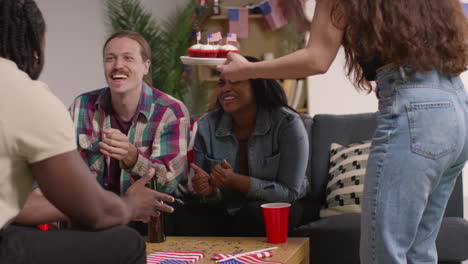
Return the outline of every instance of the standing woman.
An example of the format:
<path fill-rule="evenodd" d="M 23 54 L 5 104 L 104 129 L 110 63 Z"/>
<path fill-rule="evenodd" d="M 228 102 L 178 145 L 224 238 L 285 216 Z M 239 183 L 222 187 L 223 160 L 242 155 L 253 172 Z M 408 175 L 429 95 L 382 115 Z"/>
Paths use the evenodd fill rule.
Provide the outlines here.
<path fill-rule="evenodd" d="M 250 63 L 235 54 L 228 54 L 229 61 L 226 65 L 218 66 L 223 78 L 233 81 L 249 78 L 294 78 L 326 73 L 342 44 L 345 50 L 348 75 L 353 75 L 358 88 L 370 92 L 374 90 L 379 100 L 379 118 L 368 163 L 364 195 L 361 229 L 361 263 L 437 263 L 435 242 L 446 205 L 457 177 L 461 172 L 468 157 L 468 96 L 458 75 L 465 70 L 468 61 L 467 50 L 467 23 L 458 0 L 394 0 L 390 1 L 378 0 L 317 0 L 314 17 L 310 26 L 310 39 L 306 48 L 269 62 Z M 376 89 L 371 86 L 370 81 L 377 81 Z"/>

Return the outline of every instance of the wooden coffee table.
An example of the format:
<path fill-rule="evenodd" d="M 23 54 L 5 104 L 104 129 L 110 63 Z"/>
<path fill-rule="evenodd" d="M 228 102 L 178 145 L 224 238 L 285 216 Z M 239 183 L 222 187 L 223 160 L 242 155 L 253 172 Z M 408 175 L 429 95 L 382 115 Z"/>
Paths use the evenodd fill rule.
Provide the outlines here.
<path fill-rule="evenodd" d="M 287 243 L 277 244 L 271 244 L 267 242 L 265 237 L 187 237 L 169 236 L 164 243 L 146 243 L 146 250 L 147 254 L 157 251 L 190 252 L 189 251 L 206 253 L 204 258 L 196 263 L 202 264 L 215 263 L 211 258 L 215 253 L 234 254 L 243 253 L 271 247 L 279 247 L 273 251 L 274 256 L 267 260 L 282 262 L 288 264 L 304 264 L 309 263 L 309 238 L 288 238 Z"/>

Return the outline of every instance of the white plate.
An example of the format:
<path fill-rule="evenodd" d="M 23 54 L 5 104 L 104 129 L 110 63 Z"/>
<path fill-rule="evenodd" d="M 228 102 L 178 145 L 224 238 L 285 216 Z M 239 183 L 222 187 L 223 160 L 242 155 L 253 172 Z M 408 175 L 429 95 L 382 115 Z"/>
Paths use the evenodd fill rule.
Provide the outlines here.
<path fill-rule="evenodd" d="M 212 66 L 219 65 L 225 63 L 226 59 L 227 58 L 203 58 L 186 56 L 182 56 L 180 57 L 181 61 L 185 64 L 194 65 L 203 65 Z"/>

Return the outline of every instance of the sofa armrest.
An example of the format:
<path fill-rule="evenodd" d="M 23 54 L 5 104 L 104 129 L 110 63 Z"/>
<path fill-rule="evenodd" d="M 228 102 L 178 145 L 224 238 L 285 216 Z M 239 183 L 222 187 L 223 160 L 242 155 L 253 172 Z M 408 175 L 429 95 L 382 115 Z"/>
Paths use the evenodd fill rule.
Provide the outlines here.
<path fill-rule="evenodd" d="M 444 216 L 449 217 L 458 217 L 463 218 L 463 212 L 464 208 L 463 203 L 464 203 L 463 198 L 463 177 L 462 172 L 458 177 L 451 195 L 448 202 L 445 212 Z"/>
<path fill-rule="evenodd" d="M 458 217 L 444 217 L 441 226 L 436 242 L 437 249 L 439 261 L 463 261 L 468 259 L 468 223 L 465 219 Z"/>
<path fill-rule="evenodd" d="M 314 252 L 310 257 L 311 263 L 359 263 L 360 223 L 360 214 L 346 214 L 344 215 L 334 216 L 314 221 L 299 227 L 290 232 L 290 236 L 297 237 L 310 237 L 310 252 Z M 436 241 L 438 256 L 439 261 L 452 263 L 462 261 L 468 259 L 468 223 L 465 219 L 458 217 L 444 217 Z"/>

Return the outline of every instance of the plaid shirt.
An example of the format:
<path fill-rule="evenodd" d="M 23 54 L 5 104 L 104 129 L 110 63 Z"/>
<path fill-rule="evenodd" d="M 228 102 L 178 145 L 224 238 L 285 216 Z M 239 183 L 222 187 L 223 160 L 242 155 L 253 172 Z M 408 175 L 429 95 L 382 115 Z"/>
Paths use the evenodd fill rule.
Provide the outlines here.
<path fill-rule="evenodd" d="M 129 186 L 145 174 L 151 166 L 155 168 L 158 179 L 158 190 L 167 193 L 172 193 L 184 176 L 187 170 L 187 147 L 189 139 L 189 132 L 190 120 L 188 111 L 184 104 L 170 96 L 144 83 L 139 103 L 137 107 L 137 113 L 134 118 L 128 134 L 129 142 L 133 143 L 139 152 L 136 164 L 131 168 L 127 168 L 120 162 L 122 170 L 120 177 L 120 185 L 121 195 L 125 194 Z M 99 143 L 102 137 L 102 130 L 111 128 L 111 121 L 109 113 L 110 105 L 110 89 L 106 87 L 80 95 L 71 106 L 69 110 L 77 130 L 77 145 L 81 156 L 96 176 L 99 183 L 103 185 L 108 184 L 109 175 L 103 175 L 109 171 L 110 158 L 103 155 L 99 150 Z"/>

